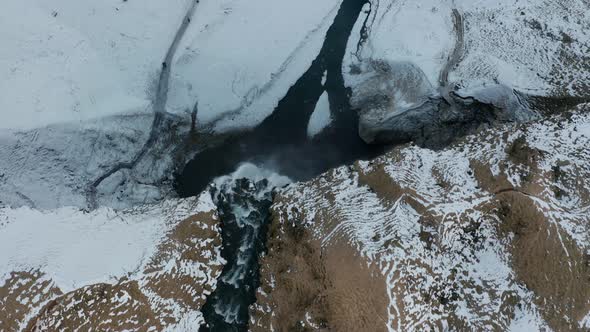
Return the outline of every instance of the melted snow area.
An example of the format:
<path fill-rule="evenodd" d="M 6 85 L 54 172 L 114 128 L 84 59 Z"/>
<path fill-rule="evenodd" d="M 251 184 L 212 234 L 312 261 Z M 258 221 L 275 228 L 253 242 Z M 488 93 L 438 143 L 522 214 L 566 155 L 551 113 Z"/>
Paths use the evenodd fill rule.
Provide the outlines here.
<path fill-rule="evenodd" d="M 344 240 L 367 260 L 367 265 L 377 265 L 385 280 L 384 290 L 388 293 L 386 328 L 393 331 L 465 329 L 472 330 L 486 330 L 537 331 L 550 325 L 557 330 L 549 302 L 558 300 L 546 296 L 549 291 L 529 281 L 536 278 L 521 270 L 519 250 L 524 250 L 523 255 L 534 255 L 532 250 L 519 247 L 526 237 L 518 231 L 502 232 L 504 220 L 495 205 L 508 192 L 519 192 L 514 195 L 530 198 L 524 206 L 543 212 L 549 233 L 554 235 L 557 259 L 569 262 L 553 273 L 571 273 L 588 262 L 576 260 L 590 253 L 590 166 L 590 134 L 587 129 L 590 123 L 587 107 L 567 120 L 557 118 L 526 126 L 486 132 L 474 137 L 469 137 L 454 147 L 437 152 L 413 146 L 397 149 L 373 161 L 363 161 L 349 167 L 340 167 L 311 182 L 293 185 L 283 191 L 278 205 L 273 206 L 284 224 L 302 222 L 326 250 Z M 535 163 L 528 165 L 515 162 L 508 152 L 519 137 L 524 137 L 529 148 L 535 151 Z M 587 326 L 590 302 L 584 297 L 576 314 L 564 313 L 574 328 Z M 477 165 L 484 165 L 495 180 L 487 184 Z M 552 248 L 543 232 L 533 242 Z M 549 269 L 540 268 L 538 273 L 552 280 Z M 561 165 L 557 181 L 555 174 L 556 165 Z M 579 285 L 579 279 L 573 279 L 572 285 Z M 522 281 L 535 286 L 528 289 Z M 584 284 L 581 292 L 589 291 Z"/>

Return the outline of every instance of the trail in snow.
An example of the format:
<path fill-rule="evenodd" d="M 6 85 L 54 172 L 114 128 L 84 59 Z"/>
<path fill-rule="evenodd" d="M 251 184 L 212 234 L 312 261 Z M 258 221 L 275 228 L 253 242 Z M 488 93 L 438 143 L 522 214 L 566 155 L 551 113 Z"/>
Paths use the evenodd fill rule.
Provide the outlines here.
<path fill-rule="evenodd" d="M 153 102 L 154 118 L 150 131 L 150 134 L 144 145 L 131 161 L 118 163 L 93 181 L 90 185 L 87 194 L 87 202 L 90 208 L 93 209 L 97 208 L 96 197 L 97 187 L 106 179 L 117 172 L 123 169 L 131 169 L 135 167 L 155 141 L 166 112 L 166 107 L 168 92 L 169 80 L 172 62 L 172 60 L 180 42 L 190 23 L 197 6 L 200 0 L 194 0 L 188 9 L 178 29 L 162 63 L 162 68 L 160 74 L 156 95 Z"/>
<path fill-rule="evenodd" d="M 456 8 L 452 9 L 452 14 L 454 31 L 456 35 L 456 39 L 454 47 L 449 57 L 442 70 L 441 70 L 439 82 L 442 90 L 441 95 L 444 90 L 445 95 L 449 93 L 448 80 L 449 72 L 455 67 L 459 64 L 463 52 L 464 46 L 464 25 L 462 16 Z"/>
<path fill-rule="evenodd" d="M 355 56 L 359 62 L 361 59 L 361 51 L 362 47 L 368 38 L 369 34 L 368 33 L 368 23 L 369 19 L 371 16 L 371 12 L 373 9 L 373 3 L 369 1 L 368 0 L 367 5 L 368 7 L 366 11 L 366 16 L 363 22 L 362 28 L 361 28 L 360 32 L 360 36 L 357 42 Z M 378 3 L 377 1 L 377 5 L 378 7 Z"/>

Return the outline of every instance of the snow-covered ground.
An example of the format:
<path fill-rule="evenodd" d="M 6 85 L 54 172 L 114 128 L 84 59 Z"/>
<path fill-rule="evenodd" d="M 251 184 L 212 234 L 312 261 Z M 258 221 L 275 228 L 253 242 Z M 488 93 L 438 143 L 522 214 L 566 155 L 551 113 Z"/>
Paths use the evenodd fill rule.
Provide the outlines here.
<path fill-rule="evenodd" d="M 24 205 L 46 209 L 64 206 L 74 206 L 83 207 L 87 205 L 86 196 L 89 182 L 93 181 L 96 176 L 107 170 L 118 162 L 127 161 L 133 158 L 133 152 L 139 150 L 147 138 L 152 116 L 147 114 L 141 116 L 116 116 L 86 121 L 78 124 L 73 123 L 55 124 L 47 127 L 26 131 L 4 132 L 0 137 L 0 204 L 15 207 Z"/>
<path fill-rule="evenodd" d="M 1 205 L 19 206 L 24 205 L 48 208 L 71 205 L 86 207 L 89 184 L 115 164 L 132 160 L 148 138 L 153 116 L 152 108 L 162 61 L 191 1 L 187 0 L 159 1 L 75 1 L 67 0 L 49 1 L 39 0 L 19 1 L 7 0 L 0 15 L 0 37 L 5 43 L 0 52 L 0 146 L 1 164 L 0 171 Z"/>
<path fill-rule="evenodd" d="M 168 111 L 182 114 L 198 107 L 197 119 L 201 125 L 213 125 L 215 129 L 222 131 L 255 126 L 270 114 L 290 87 L 310 65 L 319 52 L 326 33 L 338 10 L 341 0 L 263 1 L 247 1 L 225 0 L 221 1 L 202 1 L 197 10 L 174 58 L 168 101 Z"/>
<path fill-rule="evenodd" d="M 365 7 L 365 13 L 370 10 L 369 14 L 361 15 L 358 21 L 349 43 L 344 65 L 344 73 L 348 73 L 350 65 L 354 64 L 357 59 L 369 58 L 380 59 L 398 62 L 411 62 L 421 69 L 434 87 L 438 85 L 439 74 L 452 50 L 455 42 L 451 17 L 451 2 L 433 0 L 416 2 L 406 1 L 375 0 Z M 364 23 L 367 19 L 367 38 L 359 47 L 360 30 Z"/>
<path fill-rule="evenodd" d="M 513 0 L 500 2 L 480 0 L 481 1 L 457 1 L 457 7 L 464 19 L 465 37 L 465 52 L 457 68 L 451 71 L 450 80 L 457 83 L 460 89 L 466 91 L 483 86 L 502 84 L 529 94 L 545 96 L 590 96 L 590 59 L 589 55 L 590 41 L 590 3 L 582 0 L 521 1 Z"/>
<path fill-rule="evenodd" d="M 0 15 L 0 39 L 6 42 L 0 50 L 0 206 L 52 208 L 71 205 L 80 207 L 102 205 L 121 207 L 158 201 L 167 195 L 165 186 L 178 162 L 175 156 L 177 146 L 189 129 L 192 111 L 198 103 L 198 125 L 224 130 L 255 125 L 269 115 L 288 89 L 308 67 L 321 48 L 323 38 L 337 11 L 341 0 L 304 1 L 232 1 L 155 0 L 141 1 L 7 0 Z M 170 111 L 162 121 L 154 121 L 154 112 Z"/>
<path fill-rule="evenodd" d="M 169 200 L 153 206 L 142 206 L 128 210 L 117 211 L 105 207 L 89 212 L 71 207 L 67 207 L 46 211 L 23 207 L 14 209 L 8 208 L 0 209 L 0 275 L 3 281 L 10 271 L 25 271 L 36 269 L 43 271 L 62 291 L 67 292 L 85 285 L 102 282 L 116 282 L 120 277 L 140 271 L 154 253 L 166 234 L 181 221 L 192 215 L 216 210 L 208 193 L 197 199 L 177 200 Z"/>
<path fill-rule="evenodd" d="M 353 89 L 353 96 L 370 94 L 375 85 L 372 80 L 378 72 L 374 63 L 391 68 L 390 81 L 399 81 L 406 71 L 399 70 L 400 64 L 411 65 L 422 73 L 436 92 L 406 85 L 390 89 L 387 108 L 373 107 L 373 112 L 367 111 L 369 102 L 363 103 L 352 101 L 353 107 L 361 109 L 361 122 L 365 121 L 372 126 L 377 126 L 406 109 L 398 104 L 410 91 L 425 98 L 441 96 L 448 99 L 449 91 L 464 97 L 470 96 L 498 107 L 517 119 L 530 118 L 531 112 L 522 109 L 528 105 L 522 99 L 530 96 L 552 98 L 590 97 L 590 6 L 586 0 L 570 0 L 448 1 L 433 0 L 421 1 L 371 0 L 358 20 L 349 41 L 343 67 L 346 85 Z M 384 121 L 370 121 L 376 111 Z"/>
<path fill-rule="evenodd" d="M 5 0 L 0 15 L 0 38 L 4 45 L 0 50 L 0 106 L 2 118 L 0 128 L 20 130 L 38 128 L 54 123 L 75 122 L 117 114 L 149 112 L 154 86 L 159 74 L 161 63 L 191 0 L 104 1 L 44 0 Z"/>
<path fill-rule="evenodd" d="M 418 142 L 432 131 L 440 136 L 441 128 L 436 128 L 437 123 L 453 124 L 468 127 L 475 121 L 464 116 L 473 113 L 472 98 L 479 102 L 493 106 L 495 115 L 482 123 L 531 120 L 541 113 L 556 111 L 545 103 L 564 104 L 563 100 L 589 100 L 590 93 L 590 5 L 584 0 L 517 1 L 513 0 L 489 1 L 450 1 L 434 0 L 420 1 L 372 0 L 366 6 L 357 22 L 349 40 L 343 66 L 345 84 L 353 90 L 351 105 L 360 112 L 360 136 L 369 143 L 379 140 L 391 141 L 404 136 Z M 404 83 L 408 76 L 413 83 Z M 414 126 L 421 128 L 422 135 Z"/>

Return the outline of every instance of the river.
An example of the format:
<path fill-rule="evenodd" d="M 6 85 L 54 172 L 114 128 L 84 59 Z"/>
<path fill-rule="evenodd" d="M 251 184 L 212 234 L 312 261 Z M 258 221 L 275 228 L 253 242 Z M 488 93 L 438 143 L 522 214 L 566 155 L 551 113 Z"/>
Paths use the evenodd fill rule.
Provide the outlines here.
<path fill-rule="evenodd" d="M 289 90 L 272 114 L 257 127 L 247 132 L 233 136 L 222 143 L 197 154 L 177 176 L 175 186 L 179 195 L 185 197 L 197 195 L 209 185 L 213 179 L 233 172 L 241 164 L 246 162 L 271 169 L 296 181 L 307 180 L 332 168 L 358 160 L 372 158 L 382 153 L 386 147 L 368 145 L 358 137 L 358 118 L 349 103 L 350 91 L 345 88 L 342 73 L 342 63 L 348 40 L 366 0 L 344 0 L 326 36 L 320 52 L 310 67 Z M 209 188 L 218 207 L 222 223 L 223 250 L 221 255 L 228 261 L 218 282 L 218 289 L 209 296 L 203 310 L 206 323 L 199 331 L 248 331 L 248 308 L 255 300 L 255 292 L 259 284 L 258 275 L 258 257 L 265 250 L 266 236 L 266 225 L 272 200 L 273 184 L 263 179 L 257 181 L 235 178 L 221 184 L 217 182 Z M 325 90 L 328 94 L 332 118 L 331 125 L 311 140 L 307 134 L 307 126 L 318 100 Z M 322 85 L 324 74 L 326 82 Z"/>

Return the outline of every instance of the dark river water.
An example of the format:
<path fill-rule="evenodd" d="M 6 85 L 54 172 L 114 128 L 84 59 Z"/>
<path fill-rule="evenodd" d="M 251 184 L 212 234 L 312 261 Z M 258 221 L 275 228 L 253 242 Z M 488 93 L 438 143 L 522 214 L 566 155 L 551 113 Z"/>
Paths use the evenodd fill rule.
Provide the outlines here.
<path fill-rule="evenodd" d="M 351 31 L 366 0 L 344 0 L 334 22 L 328 30 L 322 49 L 310 67 L 289 90 L 287 94 L 279 103 L 274 112 L 253 130 L 231 137 L 221 144 L 197 154 L 176 177 L 176 190 L 183 197 L 198 195 L 213 178 L 235 171 L 237 165 L 245 161 L 251 161 L 258 164 L 270 163 L 276 171 L 295 180 L 306 180 L 334 167 L 360 159 L 373 157 L 381 153 L 384 147 L 366 145 L 358 135 L 358 123 L 356 113 L 350 108 L 349 101 L 350 91 L 344 87 L 342 72 L 342 61 Z M 311 140 L 307 136 L 307 127 L 309 119 L 324 88 L 321 83 L 324 72 L 328 72 L 325 87 L 329 97 L 333 121 L 330 126 Z"/>
<path fill-rule="evenodd" d="M 272 201 L 272 184 L 265 179 L 254 181 L 245 178 L 229 179 L 210 189 L 214 200 L 217 206 L 220 218 L 223 222 L 222 233 L 223 248 L 221 254 L 227 260 L 214 292 L 209 296 L 202 310 L 207 326 L 202 326 L 199 331 L 246 331 L 248 326 L 248 306 L 255 302 L 255 292 L 259 285 L 259 266 L 258 259 L 265 249 L 265 242 Z"/>
<path fill-rule="evenodd" d="M 327 33 L 320 52 L 310 67 L 289 90 L 272 114 L 254 129 L 234 136 L 220 144 L 197 154 L 176 177 L 176 189 L 180 196 L 185 197 L 197 195 L 215 178 L 233 172 L 240 164 L 247 162 L 272 168 L 273 171 L 297 181 L 309 179 L 330 169 L 360 159 L 372 158 L 382 153 L 385 147 L 367 145 L 358 137 L 358 118 L 349 103 L 350 92 L 344 86 L 342 71 L 342 62 L 348 40 L 366 0 L 344 0 L 333 23 Z M 259 285 L 258 270 L 258 257 L 265 250 L 266 226 L 272 191 L 267 182 L 234 179 L 233 183 L 222 186 L 211 186 L 211 192 L 219 209 L 222 222 L 223 249 L 221 254 L 228 262 L 221 275 L 216 291 L 209 296 L 203 309 L 206 325 L 200 327 L 200 331 L 248 331 L 248 308 L 255 300 L 255 292 Z M 328 92 L 331 108 L 332 124 L 312 139 L 308 138 L 307 131 L 308 122 L 318 100 L 324 91 Z M 322 86 L 323 72 L 327 72 L 326 83 Z"/>

